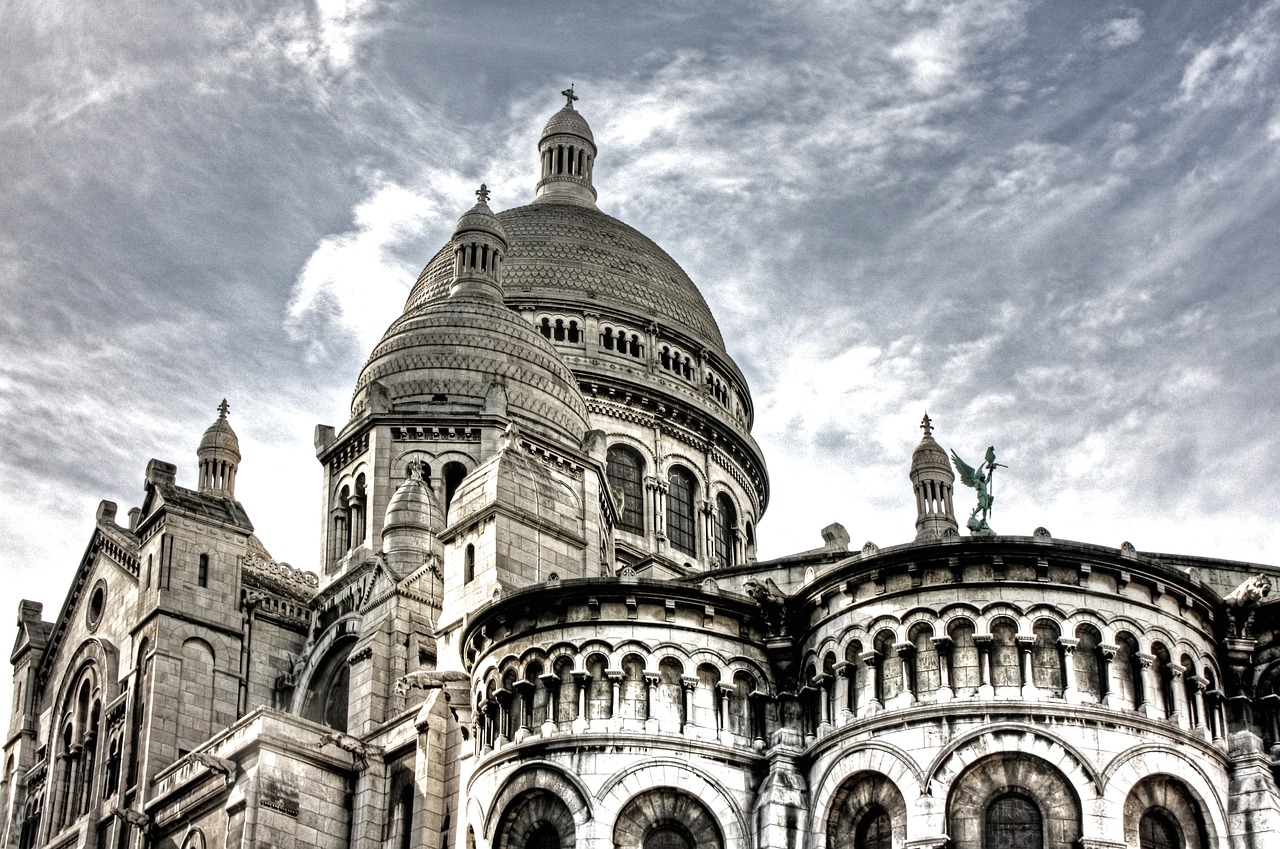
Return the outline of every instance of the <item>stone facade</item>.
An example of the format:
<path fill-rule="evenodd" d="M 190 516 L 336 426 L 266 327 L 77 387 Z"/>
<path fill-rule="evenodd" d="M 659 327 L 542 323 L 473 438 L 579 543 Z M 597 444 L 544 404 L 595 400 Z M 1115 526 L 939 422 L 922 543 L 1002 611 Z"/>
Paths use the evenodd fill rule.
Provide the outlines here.
<path fill-rule="evenodd" d="M 358 378 L 347 425 L 316 428 L 324 507 L 314 572 L 273 561 L 234 494 L 241 456 L 225 403 L 197 449 L 198 489 L 178 487 L 173 464 L 151 461 L 141 505 L 122 519 L 107 501 L 59 615 L 46 622 L 40 603 L 21 602 L 13 661 L 15 698 L 0 789 L 4 846 L 196 849 L 291 846 L 491 849 L 751 849 L 1164 849 L 1259 849 L 1280 845 L 1280 607 L 1268 597 L 1275 568 L 1055 540 L 1044 527 L 1027 536 L 961 536 L 953 508 L 954 471 L 926 416 L 922 442 L 904 467 L 902 545 L 853 548 L 839 524 L 823 529 L 824 547 L 764 563 L 755 558 L 755 525 L 769 504 L 764 457 L 751 436 L 752 399 L 703 298 L 679 266 L 647 238 L 596 209 L 595 140 L 571 93 L 538 140 L 541 172 L 534 203 L 494 214 L 483 186 L 449 242 L 428 264 Z"/>

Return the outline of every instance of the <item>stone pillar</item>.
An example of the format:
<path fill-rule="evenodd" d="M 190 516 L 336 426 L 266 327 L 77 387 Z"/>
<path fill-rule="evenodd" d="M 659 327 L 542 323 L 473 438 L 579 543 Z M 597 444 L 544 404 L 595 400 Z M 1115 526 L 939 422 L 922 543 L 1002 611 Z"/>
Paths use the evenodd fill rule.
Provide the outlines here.
<path fill-rule="evenodd" d="M 818 709 L 818 734 L 825 734 L 829 732 L 832 726 L 832 719 L 830 709 L 829 691 L 833 685 L 832 676 L 820 672 L 814 679 L 814 685 L 816 692 L 816 696 L 819 701 Z"/>
<path fill-rule="evenodd" d="M 615 728 L 620 728 L 621 688 L 625 675 L 624 671 L 620 670 L 610 670 L 606 674 L 611 686 L 610 691 L 611 695 L 610 702 L 610 718 L 614 723 Z"/>
<path fill-rule="evenodd" d="M 869 671 L 870 685 L 870 691 L 867 701 L 865 715 L 869 716 L 884 711 L 884 705 L 882 701 L 883 685 L 880 666 L 881 657 L 874 649 L 863 653 L 860 658 Z"/>
<path fill-rule="evenodd" d="M 731 684 L 719 683 L 716 689 L 717 698 L 718 736 L 722 743 L 728 744 L 732 743 L 733 739 L 731 727 L 731 701 L 736 693 L 735 687 Z"/>
<path fill-rule="evenodd" d="M 646 732 L 653 733 L 659 731 L 659 721 L 654 715 L 654 708 L 657 703 L 657 690 L 660 680 L 660 676 L 656 674 L 645 674 L 644 679 L 647 685 L 646 689 L 647 695 L 644 714 Z"/>
<path fill-rule="evenodd" d="M 681 690 L 682 698 L 681 705 L 680 728 L 681 733 L 690 733 L 696 727 L 693 721 L 693 713 L 694 691 L 698 682 L 697 676 L 681 676 Z"/>
<path fill-rule="evenodd" d="M 952 681 L 951 664 L 951 652 L 954 644 L 950 637 L 936 637 L 931 639 L 938 657 L 939 669 L 939 687 L 936 697 L 938 701 L 948 701 L 955 697 L 955 693 Z"/>
<path fill-rule="evenodd" d="M 591 680 L 591 675 L 584 671 L 575 671 L 572 674 L 575 686 L 575 715 L 572 721 L 572 728 L 575 733 L 580 733 L 586 729 L 587 723 L 586 699 Z"/>
<path fill-rule="evenodd" d="M 837 723 L 842 726 L 854 720 L 856 705 L 855 701 L 856 673 L 856 664 L 844 660 L 834 665 L 837 684 L 837 702 L 839 706 Z"/>
<path fill-rule="evenodd" d="M 1140 663 L 1142 672 L 1141 676 L 1142 690 L 1138 711 L 1148 717 L 1154 717 L 1164 713 L 1164 705 L 1160 683 L 1154 669 L 1155 655 L 1140 652 L 1133 656 Z"/>
<path fill-rule="evenodd" d="M 494 697 L 497 701 L 499 718 L 498 723 L 498 737 L 495 743 L 495 749 L 510 742 L 512 737 L 512 720 L 511 715 L 513 696 L 513 692 L 504 688 L 500 688 L 494 691 Z"/>
<path fill-rule="evenodd" d="M 1104 644 L 1099 646 L 1102 667 L 1099 677 L 1103 691 L 1100 701 L 1103 706 L 1114 708 L 1120 707 L 1115 694 L 1116 692 L 1113 663 L 1119 647 L 1116 645 Z"/>
<path fill-rule="evenodd" d="M 542 726 L 542 734 L 546 736 L 553 734 L 558 730 L 561 682 L 560 678 L 552 672 L 540 676 L 540 680 L 548 695 L 548 712 L 547 717 Z"/>
<path fill-rule="evenodd" d="M 978 697 L 991 699 L 994 695 L 994 686 L 991 666 L 992 658 L 993 636 L 989 634 L 974 634 L 974 640 L 978 653 L 979 678 Z"/>
<path fill-rule="evenodd" d="M 1022 699 L 1029 701 L 1039 700 L 1040 692 L 1034 683 L 1032 664 L 1032 656 L 1035 640 L 1035 636 L 1017 635 L 1015 639 L 1018 652 Z"/>
<path fill-rule="evenodd" d="M 1170 677 L 1169 685 L 1172 691 L 1174 709 L 1173 714 L 1170 718 L 1183 730 L 1190 730 L 1185 686 L 1183 682 L 1184 668 L 1178 663 L 1171 661 L 1166 667 Z"/>
<path fill-rule="evenodd" d="M 1223 713 L 1224 695 L 1223 691 L 1219 689 L 1207 691 L 1206 695 L 1209 702 L 1209 724 L 1213 743 L 1220 747 L 1225 747 L 1226 743 L 1225 725 Z M 1280 736 L 1277 736 L 1276 740 L 1280 740 Z M 1280 728 L 1277 733 L 1280 734 Z"/>
<path fill-rule="evenodd" d="M 914 665 L 912 661 L 915 647 L 911 642 L 902 642 L 894 644 L 893 648 L 900 664 L 902 685 L 901 693 L 899 699 L 901 707 L 908 707 L 916 701 Z"/>
<path fill-rule="evenodd" d="M 519 714 L 518 718 L 519 725 L 514 734 L 514 741 L 519 742 L 531 733 L 533 706 L 533 696 L 534 686 L 533 682 L 525 680 L 515 681 L 513 686 L 519 695 Z"/>
<path fill-rule="evenodd" d="M 1205 694 L 1208 682 L 1206 678 L 1192 674 L 1189 679 L 1195 687 L 1194 697 L 1195 701 L 1192 712 L 1194 719 L 1194 727 L 1197 735 L 1206 740 L 1211 739 L 1207 724 Z"/>
<path fill-rule="evenodd" d="M 1059 644 L 1062 648 L 1063 688 L 1063 697 L 1068 703 L 1077 704 L 1085 701 L 1086 694 L 1078 689 L 1076 676 L 1074 655 L 1080 641 L 1076 638 L 1059 637 Z"/>

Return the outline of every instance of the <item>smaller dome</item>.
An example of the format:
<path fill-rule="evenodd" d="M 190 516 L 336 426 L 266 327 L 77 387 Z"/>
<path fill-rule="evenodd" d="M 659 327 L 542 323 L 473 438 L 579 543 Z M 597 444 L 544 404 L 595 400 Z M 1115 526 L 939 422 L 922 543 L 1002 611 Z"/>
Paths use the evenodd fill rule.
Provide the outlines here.
<path fill-rule="evenodd" d="M 216 455 L 225 459 L 240 460 L 238 438 L 227 419 L 229 408 L 228 402 L 224 398 L 219 407 L 219 417 L 205 432 L 198 447 L 197 454 L 202 458 L 208 454 Z"/>
<path fill-rule="evenodd" d="M 941 471 L 945 472 L 949 479 L 954 480 L 951 464 L 945 452 L 932 436 L 931 422 L 926 413 L 922 426 L 925 433 L 912 455 L 911 474 L 913 478 L 918 474 L 928 471 L 935 472 Z"/>
<path fill-rule="evenodd" d="M 500 240 L 504 246 L 508 243 L 507 236 L 502 224 L 487 204 L 489 193 L 486 185 L 482 184 L 477 192 L 477 203 L 460 217 L 454 232 L 454 237 L 457 238 L 468 232 L 480 232 L 489 234 Z"/>
<path fill-rule="evenodd" d="M 442 526 L 440 511 L 428 486 L 421 476 L 420 465 L 413 463 L 409 475 L 396 491 L 388 502 L 383 529 L 384 541 L 397 530 L 420 530 L 434 533 Z"/>
<path fill-rule="evenodd" d="M 540 137 L 540 142 L 551 136 L 565 134 L 579 136 L 594 145 L 594 140 L 592 132 L 584 117 L 573 108 L 572 101 L 577 99 L 570 88 L 563 93 L 566 97 L 571 98 L 568 104 L 563 107 L 548 120 Z"/>

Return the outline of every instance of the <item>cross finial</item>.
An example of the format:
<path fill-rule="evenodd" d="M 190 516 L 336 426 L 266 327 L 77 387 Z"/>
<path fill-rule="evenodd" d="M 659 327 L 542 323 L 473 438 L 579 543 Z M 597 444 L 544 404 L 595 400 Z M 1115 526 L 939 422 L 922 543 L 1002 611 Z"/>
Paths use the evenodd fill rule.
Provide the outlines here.
<path fill-rule="evenodd" d="M 219 416 L 220 419 L 225 419 L 230 409 L 227 400 L 224 398 L 218 406 Z"/>
<path fill-rule="evenodd" d="M 932 426 L 930 418 L 926 412 L 923 418 L 920 426 L 923 430 L 926 437 L 932 436 Z"/>
<path fill-rule="evenodd" d="M 423 463 L 420 459 L 416 458 L 407 463 L 408 478 L 421 481 L 424 480 L 423 471 Z"/>
<path fill-rule="evenodd" d="M 566 107 L 573 109 L 573 102 L 579 99 L 575 94 L 572 82 L 569 88 L 560 93 L 567 98 Z"/>
<path fill-rule="evenodd" d="M 479 203 L 486 204 L 490 196 L 490 192 L 487 188 L 487 185 L 482 183 L 480 187 L 476 192 L 476 195 Z"/>

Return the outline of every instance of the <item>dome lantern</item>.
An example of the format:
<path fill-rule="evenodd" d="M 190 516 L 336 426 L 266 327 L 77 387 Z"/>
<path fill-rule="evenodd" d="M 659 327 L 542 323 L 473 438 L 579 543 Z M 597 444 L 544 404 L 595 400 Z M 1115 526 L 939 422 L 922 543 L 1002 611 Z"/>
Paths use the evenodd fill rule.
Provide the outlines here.
<path fill-rule="evenodd" d="M 219 417 L 204 433 L 197 451 L 199 470 L 199 493 L 234 499 L 235 478 L 241 456 L 239 451 L 238 438 L 227 420 L 230 405 L 224 398 L 218 407 Z"/>
<path fill-rule="evenodd" d="M 453 236 L 454 271 L 450 294 L 465 293 L 500 302 L 502 298 L 501 271 L 508 245 L 505 229 L 487 204 L 489 192 L 485 183 L 476 191 L 477 203 L 460 217 Z"/>
<path fill-rule="evenodd" d="M 952 494 L 955 476 L 945 452 L 932 436 L 932 421 L 926 413 L 920 426 L 924 432 L 923 438 L 913 453 L 910 474 L 917 504 L 916 541 L 958 535 L 958 525 L 954 516 Z"/>
<path fill-rule="evenodd" d="M 536 201 L 569 203 L 594 207 L 597 194 L 592 184 L 592 174 L 597 151 L 589 125 L 572 104 L 578 99 L 572 86 L 560 93 L 567 98 L 567 104 L 549 119 L 542 132 L 538 146 L 541 164 L 540 173 L 541 177 L 536 189 Z"/>

